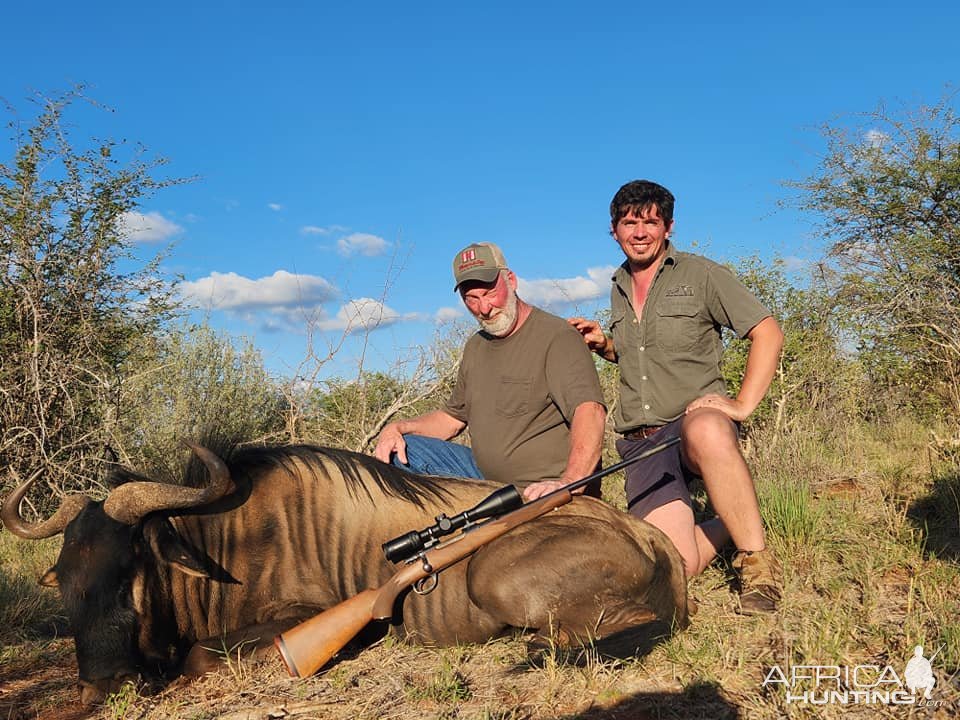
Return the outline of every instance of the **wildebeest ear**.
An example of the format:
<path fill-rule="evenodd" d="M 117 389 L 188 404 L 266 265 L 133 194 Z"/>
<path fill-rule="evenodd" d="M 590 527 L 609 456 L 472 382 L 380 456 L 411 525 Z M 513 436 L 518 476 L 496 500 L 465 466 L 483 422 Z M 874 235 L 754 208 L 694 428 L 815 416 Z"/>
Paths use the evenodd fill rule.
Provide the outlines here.
<path fill-rule="evenodd" d="M 52 566 L 38 580 L 38 583 L 42 586 L 50 588 L 55 588 L 59 586 L 59 583 L 56 571 Z"/>
<path fill-rule="evenodd" d="M 130 482 L 152 482 L 152 479 L 123 466 L 116 465 L 109 468 L 106 474 L 104 481 L 108 488 L 114 489 Z"/>
<path fill-rule="evenodd" d="M 198 557 L 193 548 L 186 544 L 167 519 L 162 517 L 152 517 L 144 523 L 143 533 L 154 554 L 160 561 L 169 565 L 175 569 L 191 576 L 209 578 L 209 574 L 205 567 L 205 563 Z"/>

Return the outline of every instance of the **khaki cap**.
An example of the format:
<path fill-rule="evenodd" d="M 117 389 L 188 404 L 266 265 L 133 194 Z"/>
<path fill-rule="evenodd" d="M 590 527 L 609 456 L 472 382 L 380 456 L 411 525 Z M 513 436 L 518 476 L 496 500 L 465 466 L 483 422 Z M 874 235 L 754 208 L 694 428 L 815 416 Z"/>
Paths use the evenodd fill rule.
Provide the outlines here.
<path fill-rule="evenodd" d="M 472 244 L 457 253 L 453 261 L 453 272 L 455 280 L 455 292 L 463 282 L 474 280 L 484 282 L 494 282 L 501 270 L 508 269 L 503 253 L 497 245 L 487 242 Z"/>

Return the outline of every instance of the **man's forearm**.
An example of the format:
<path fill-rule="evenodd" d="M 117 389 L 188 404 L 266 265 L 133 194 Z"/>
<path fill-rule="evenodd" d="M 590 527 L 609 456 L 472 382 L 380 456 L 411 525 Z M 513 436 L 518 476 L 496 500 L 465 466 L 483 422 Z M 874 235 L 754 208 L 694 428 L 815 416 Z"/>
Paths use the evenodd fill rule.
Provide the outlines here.
<path fill-rule="evenodd" d="M 776 371 L 783 343 L 783 335 L 774 317 L 767 317 L 755 326 L 747 335 L 751 342 L 744 375 L 737 401 L 746 410 L 748 415 L 759 405 L 769 388 Z"/>
<path fill-rule="evenodd" d="M 397 421 L 398 430 L 402 434 L 415 434 L 444 440 L 448 440 L 459 434 L 465 426 L 463 422 L 441 410 L 437 410 L 409 419 Z"/>
<path fill-rule="evenodd" d="M 600 460 L 606 415 L 606 410 L 602 404 L 595 402 L 584 402 L 577 407 L 571 422 L 570 435 L 570 448 L 566 470 L 562 478 L 564 482 L 572 482 L 587 476 L 594 472 Z"/>

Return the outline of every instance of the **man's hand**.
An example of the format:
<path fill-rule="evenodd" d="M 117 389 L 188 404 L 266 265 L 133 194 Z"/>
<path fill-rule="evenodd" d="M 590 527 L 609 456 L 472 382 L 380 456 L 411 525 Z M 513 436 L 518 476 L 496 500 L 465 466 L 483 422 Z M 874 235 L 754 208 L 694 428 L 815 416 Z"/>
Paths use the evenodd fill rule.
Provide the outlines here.
<path fill-rule="evenodd" d="M 568 323 L 574 327 L 582 336 L 589 349 L 598 354 L 604 354 L 607 348 L 608 339 L 603 332 L 599 323 L 594 320 L 578 317 L 568 318 Z"/>
<path fill-rule="evenodd" d="M 537 499 L 564 487 L 575 480 L 570 480 L 563 479 L 554 481 L 542 481 L 529 485 L 523 492 L 523 499 L 527 502 Z M 574 495 L 583 493 L 585 489 L 583 486 L 572 491 Z"/>
<path fill-rule="evenodd" d="M 578 317 L 568 318 L 568 323 L 580 333 L 589 349 L 601 357 L 610 362 L 616 363 L 618 359 L 613 339 L 604 334 L 599 323 L 593 320 Z"/>
<path fill-rule="evenodd" d="M 746 419 L 750 414 L 749 410 L 736 400 L 719 394 L 708 394 L 694 400 L 686 407 L 685 414 L 688 414 L 697 409 L 702 408 L 711 408 L 722 412 L 735 422 L 740 422 Z"/>
<path fill-rule="evenodd" d="M 377 443 L 374 452 L 375 457 L 385 463 L 390 463 L 392 454 L 395 453 L 402 464 L 407 465 L 406 446 L 405 441 L 399 427 L 399 423 L 393 422 L 387 424 L 383 429 L 378 437 Z"/>

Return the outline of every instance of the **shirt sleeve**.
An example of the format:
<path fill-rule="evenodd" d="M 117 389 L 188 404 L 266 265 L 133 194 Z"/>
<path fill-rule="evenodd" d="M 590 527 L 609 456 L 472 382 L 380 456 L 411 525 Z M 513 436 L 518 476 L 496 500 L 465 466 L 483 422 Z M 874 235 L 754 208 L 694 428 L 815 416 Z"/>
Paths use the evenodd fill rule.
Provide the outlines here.
<path fill-rule="evenodd" d="M 547 352 L 545 369 L 549 393 L 567 422 L 571 422 L 576 408 L 581 404 L 587 402 L 596 402 L 606 407 L 593 357 L 578 331 L 567 325 L 552 340 Z"/>
<path fill-rule="evenodd" d="M 732 329 L 741 338 L 745 337 L 760 321 L 773 315 L 736 276 L 729 268 L 715 263 L 709 273 L 707 298 L 709 311 L 714 319 L 721 325 Z"/>
<path fill-rule="evenodd" d="M 467 385 L 466 372 L 467 360 L 467 348 L 464 353 L 459 366 L 456 383 L 443 409 L 448 414 L 462 422 L 468 423 L 468 404 L 466 391 Z"/>

